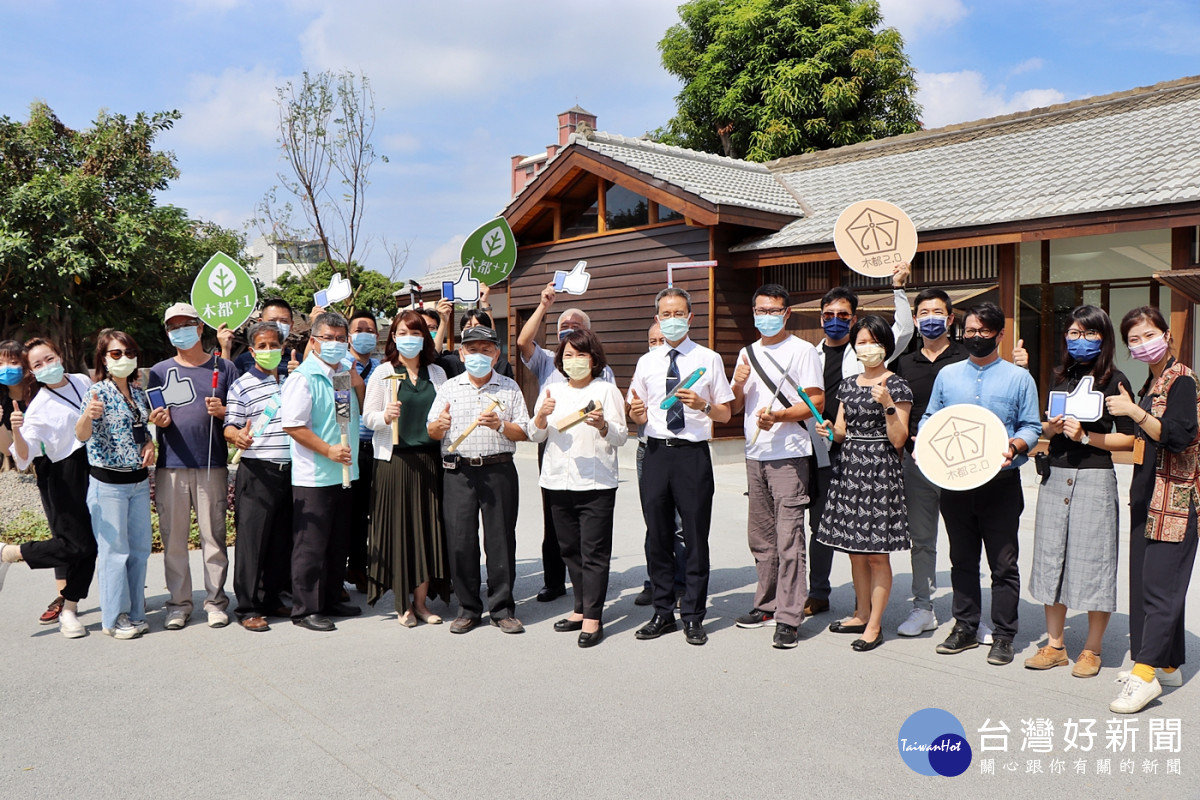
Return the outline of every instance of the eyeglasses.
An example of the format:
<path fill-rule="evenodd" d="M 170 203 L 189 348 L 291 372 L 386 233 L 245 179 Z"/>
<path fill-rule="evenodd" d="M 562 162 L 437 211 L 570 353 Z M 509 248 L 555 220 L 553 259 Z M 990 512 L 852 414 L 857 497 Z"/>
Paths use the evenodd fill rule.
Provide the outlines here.
<path fill-rule="evenodd" d="M 773 316 L 781 316 L 785 314 L 788 308 L 759 308 L 757 307 L 752 310 L 755 316 L 764 316 L 768 315 Z"/>
<path fill-rule="evenodd" d="M 689 311 L 683 310 L 685 311 L 665 312 L 660 312 L 657 316 L 661 319 L 682 318 L 686 318 L 690 315 Z"/>
<path fill-rule="evenodd" d="M 989 329 L 971 328 L 963 330 L 963 338 L 970 339 L 978 337 L 987 338 L 994 338 L 998 333 Z"/>
<path fill-rule="evenodd" d="M 120 359 L 126 356 L 137 359 L 138 351 L 131 349 L 110 349 L 105 352 L 107 356 L 113 359 Z"/>
<path fill-rule="evenodd" d="M 821 317 L 822 321 L 830 321 L 836 318 L 837 319 L 845 321 L 849 321 L 853 315 L 847 312 L 822 312 Z"/>
<path fill-rule="evenodd" d="M 1076 329 L 1071 329 L 1066 332 L 1066 339 L 1073 341 L 1083 338 L 1089 341 L 1101 341 L 1103 337 L 1101 331 L 1091 330 L 1080 331 Z"/>
<path fill-rule="evenodd" d="M 348 343 L 348 336 L 328 336 L 313 336 L 312 338 L 318 341 L 325 342 L 329 342 Z"/>
<path fill-rule="evenodd" d="M 166 330 L 168 333 L 185 328 L 193 327 L 201 323 L 197 318 L 184 321 L 166 325 Z"/>

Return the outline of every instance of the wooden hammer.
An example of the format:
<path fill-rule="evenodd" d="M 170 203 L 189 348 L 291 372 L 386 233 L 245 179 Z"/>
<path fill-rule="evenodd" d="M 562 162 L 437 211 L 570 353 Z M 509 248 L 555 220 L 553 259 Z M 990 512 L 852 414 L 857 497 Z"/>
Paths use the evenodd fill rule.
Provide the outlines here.
<path fill-rule="evenodd" d="M 448 453 L 453 453 L 463 442 L 478 426 L 478 418 L 447 448 Z M 498 399 L 490 395 L 484 394 L 493 402 L 479 415 L 482 416 L 487 414 L 498 408 L 504 410 L 504 404 Z"/>
<path fill-rule="evenodd" d="M 394 373 L 383 378 L 386 381 L 395 381 L 394 402 L 399 402 L 399 395 L 401 386 L 400 381 L 409 379 L 407 373 Z M 392 442 L 393 446 L 399 445 L 400 441 L 399 424 L 399 416 L 392 423 Z"/>

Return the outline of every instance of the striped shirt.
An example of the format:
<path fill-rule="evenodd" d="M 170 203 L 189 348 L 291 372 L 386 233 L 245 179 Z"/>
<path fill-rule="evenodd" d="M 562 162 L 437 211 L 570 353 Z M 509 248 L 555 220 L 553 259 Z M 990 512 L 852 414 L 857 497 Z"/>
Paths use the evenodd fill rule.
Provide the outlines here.
<path fill-rule="evenodd" d="M 248 421 L 253 425 L 258 423 L 260 417 L 272 398 L 276 398 L 277 412 L 275 417 L 271 419 L 263 433 L 255 436 L 253 443 L 242 457 L 267 460 L 275 462 L 291 462 L 290 439 L 282 428 L 282 414 L 278 409 L 281 382 L 253 365 L 247 372 L 235 381 L 229 391 L 226 406 L 225 427 L 244 428 Z"/>
<path fill-rule="evenodd" d="M 442 440 L 442 453 L 446 454 L 450 445 L 492 404 L 492 398 L 499 399 L 504 406 L 495 410 L 501 421 L 514 423 L 524 429 L 528 427 L 529 416 L 524 398 L 517 383 L 493 370 L 488 382 L 479 390 L 471 382 L 469 374 L 465 373 L 450 379 L 441 385 L 428 415 L 427 422 L 435 421 L 449 402 L 450 406 L 451 427 Z M 497 431 L 478 425 L 456 450 L 454 454 L 466 457 L 476 457 L 515 452 L 516 444 Z"/>

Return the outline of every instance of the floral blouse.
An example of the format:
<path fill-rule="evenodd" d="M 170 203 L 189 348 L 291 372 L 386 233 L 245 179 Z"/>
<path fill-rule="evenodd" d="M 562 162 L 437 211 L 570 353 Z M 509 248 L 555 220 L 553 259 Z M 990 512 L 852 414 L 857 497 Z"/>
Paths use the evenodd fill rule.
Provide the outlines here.
<path fill-rule="evenodd" d="M 104 380 L 91 386 L 85 394 L 82 403 L 84 407 L 95 397 L 105 405 L 101 418 L 92 421 L 92 434 L 87 443 L 88 462 L 91 466 L 117 470 L 133 470 L 141 467 L 141 447 L 148 438 L 149 404 L 144 390 L 130 383 L 130 389 L 133 400 L 132 406 L 111 380 Z M 141 428 L 143 438 L 135 439 L 135 428 Z"/>

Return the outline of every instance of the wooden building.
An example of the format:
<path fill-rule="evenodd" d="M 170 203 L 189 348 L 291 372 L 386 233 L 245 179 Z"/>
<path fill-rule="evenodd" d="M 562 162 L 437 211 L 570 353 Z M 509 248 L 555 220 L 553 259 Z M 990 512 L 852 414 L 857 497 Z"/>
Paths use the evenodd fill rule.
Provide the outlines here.
<path fill-rule="evenodd" d="M 794 309 L 791 327 L 810 341 L 819 341 L 818 300 L 833 285 L 847 285 L 860 293 L 860 311 L 891 312 L 886 282 L 866 278 L 844 268 L 833 250 L 832 231 L 838 213 L 854 201 L 875 197 L 894 202 L 909 213 L 921 235 L 909 294 L 933 285 L 947 290 L 961 308 L 984 298 L 998 303 L 1009 319 L 1003 353 L 1023 338 L 1043 393 L 1060 352 L 1064 315 L 1085 301 L 1105 308 L 1116 321 L 1130 308 L 1148 303 L 1168 310 L 1182 357 L 1191 364 L 1197 333 L 1192 314 L 1200 295 L 1197 231 L 1200 224 L 1200 137 L 1200 78 L 1190 78 L 1112 95 L 759 164 L 603 133 L 574 134 L 503 210 L 518 239 L 519 259 L 507 287 L 508 350 L 515 351 L 517 334 L 555 272 L 585 260 L 592 279 L 586 295 L 560 297 L 546 322 L 543 339 L 553 342 L 558 312 L 575 305 L 590 314 L 621 384 L 627 386 L 654 316 L 653 297 L 667 283 L 667 263 L 713 261 L 716 266 L 675 272 L 675 284 L 690 291 L 694 305 L 693 338 L 723 354 L 731 374 L 736 350 L 755 338 L 749 297 L 762 282 L 779 282 L 790 290 Z M 1146 372 L 1120 347 L 1118 363 L 1138 386 Z M 734 424 L 721 427 L 717 435 L 738 436 L 741 428 Z M 523 367 L 517 366 L 531 399 L 534 390 Z"/>

